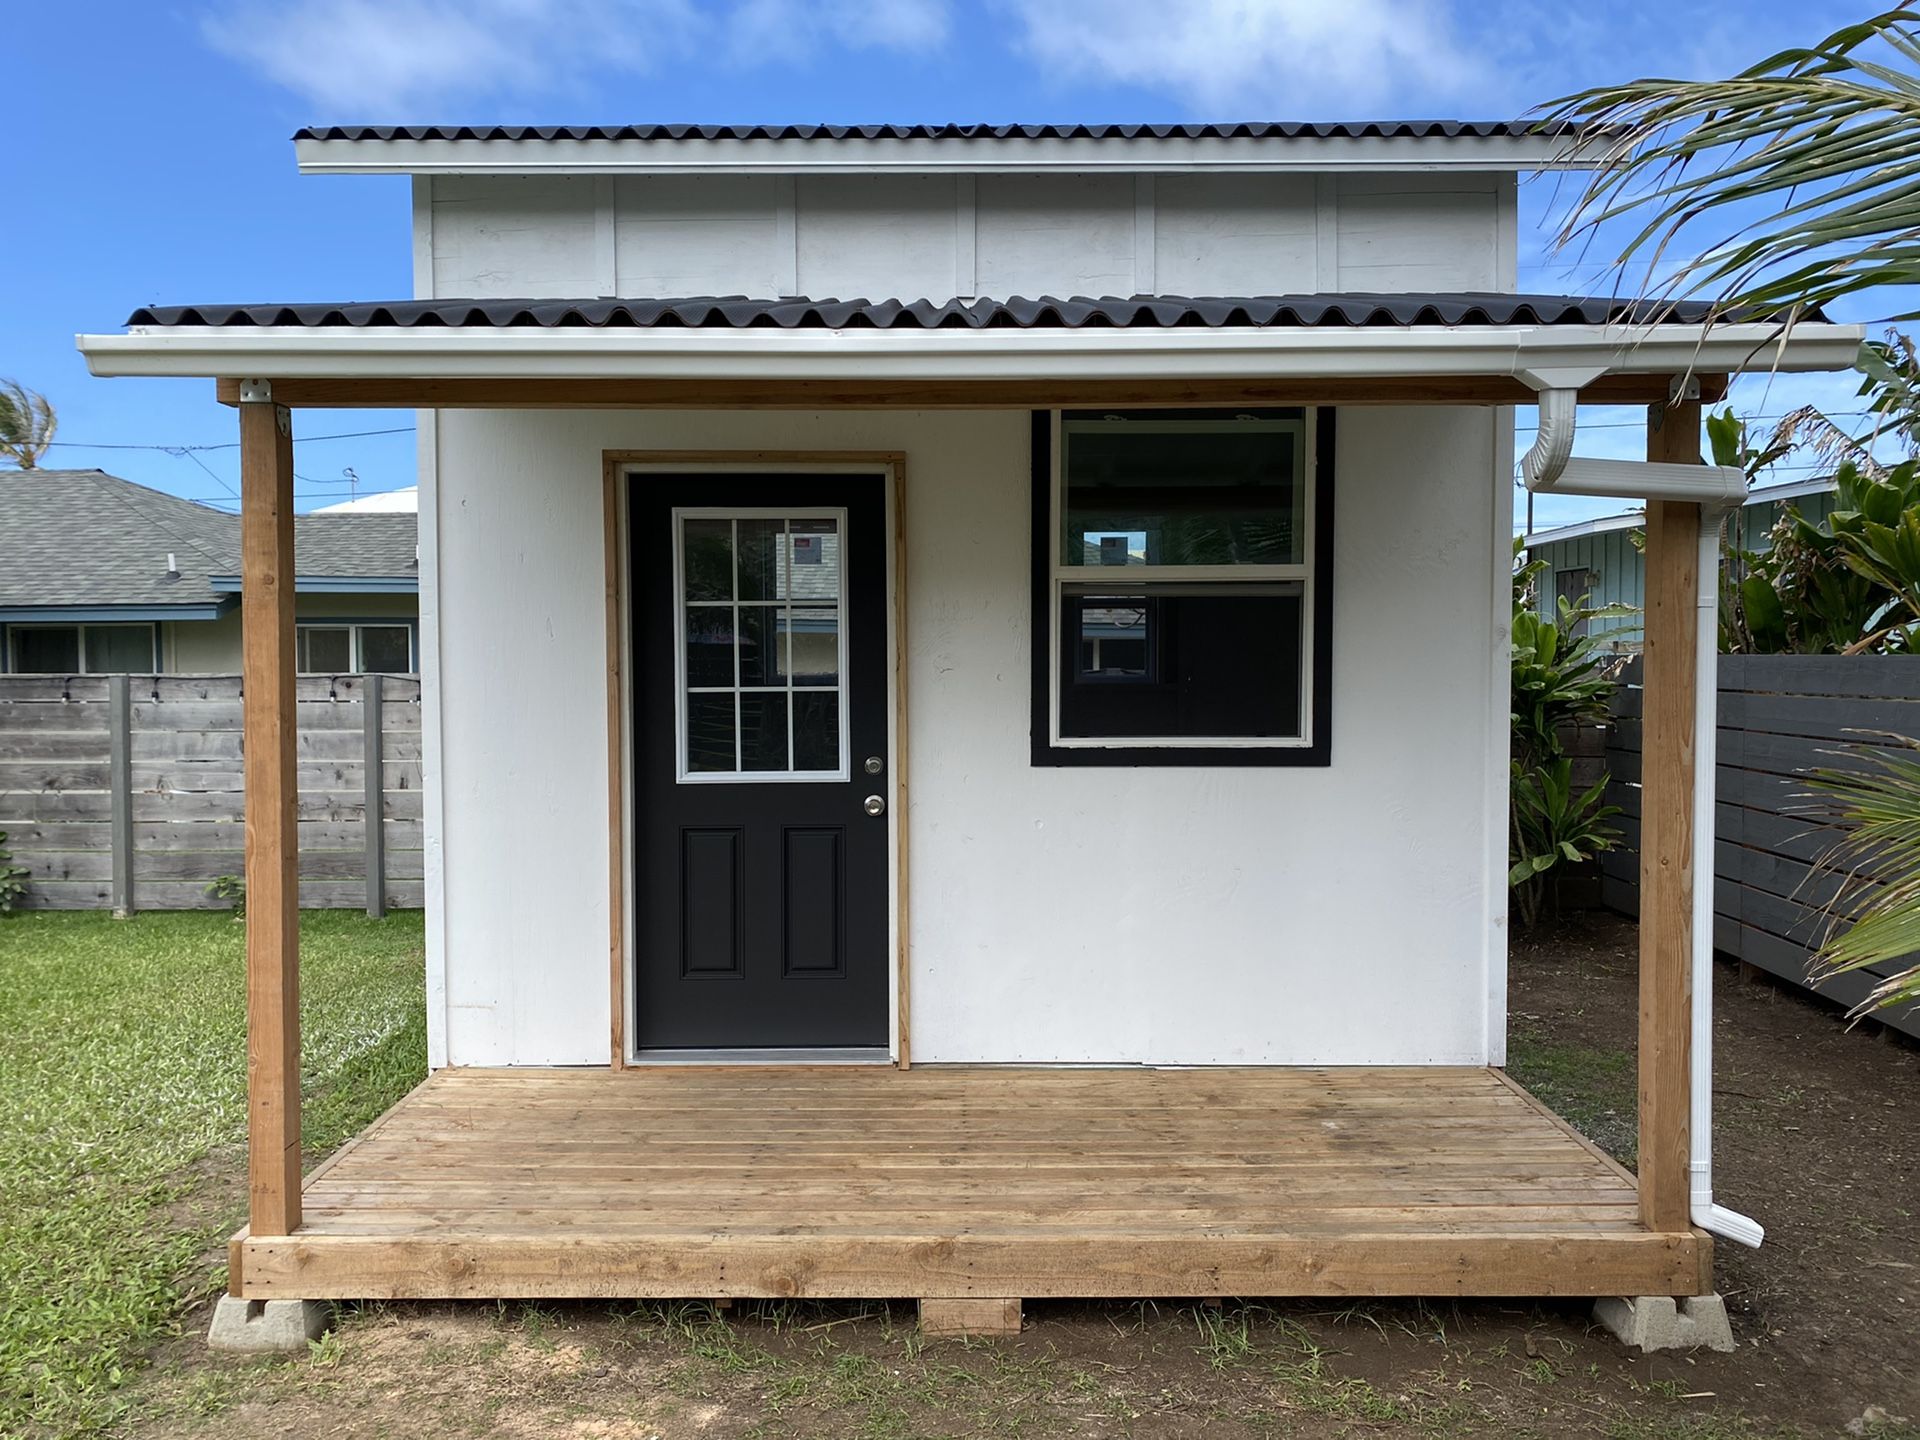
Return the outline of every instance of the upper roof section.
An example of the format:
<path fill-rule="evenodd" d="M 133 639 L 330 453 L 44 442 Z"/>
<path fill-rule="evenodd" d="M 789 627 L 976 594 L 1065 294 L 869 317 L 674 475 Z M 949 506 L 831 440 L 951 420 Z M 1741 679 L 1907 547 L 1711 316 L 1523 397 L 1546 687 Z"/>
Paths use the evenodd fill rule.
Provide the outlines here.
<path fill-rule="evenodd" d="M 1461 292 L 1233 297 L 1164 296 L 977 299 L 944 303 L 793 298 L 709 297 L 614 300 L 449 299 L 377 302 L 189 305 L 140 307 L 125 322 L 129 328 L 236 328 L 255 327 L 441 329 L 513 329 L 517 328 L 854 330 L 1368 328 L 1656 325 L 1700 326 L 1710 317 L 1711 305 L 1696 301 L 1653 303 L 1620 298 Z M 1772 316 L 1729 316 L 1735 322 L 1765 322 Z"/>
<path fill-rule="evenodd" d="M 294 137 L 300 168 L 309 173 L 509 174 L 655 174 L 724 172 L 769 174 L 1182 172 L 1513 171 L 1577 168 L 1593 163 L 1593 147 L 1567 126 L 1528 121 L 1385 120 L 1381 121 L 1148 124 L 918 125 L 327 126 L 302 128 Z"/>

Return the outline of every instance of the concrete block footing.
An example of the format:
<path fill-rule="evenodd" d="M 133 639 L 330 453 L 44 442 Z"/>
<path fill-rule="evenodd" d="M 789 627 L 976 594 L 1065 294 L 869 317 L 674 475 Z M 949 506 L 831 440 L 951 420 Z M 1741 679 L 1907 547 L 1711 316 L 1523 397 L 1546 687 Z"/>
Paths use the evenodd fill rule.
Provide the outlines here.
<path fill-rule="evenodd" d="M 1724 1301 L 1718 1294 L 1676 1298 L 1664 1296 L 1598 1299 L 1594 1304 L 1594 1319 L 1623 1342 L 1645 1351 L 1703 1348 L 1726 1353 L 1735 1349 Z"/>
<path fill-rule="evenodd" d="M 331 1307 L 321 1302 L 296 1300 L 248 1300 L 228 1295 L 218 1299 L 208 1337 L 210 1349 L 236 1353 L 304 1353 L 309 1343 L 320 1338 L 330 1326 Z"/>

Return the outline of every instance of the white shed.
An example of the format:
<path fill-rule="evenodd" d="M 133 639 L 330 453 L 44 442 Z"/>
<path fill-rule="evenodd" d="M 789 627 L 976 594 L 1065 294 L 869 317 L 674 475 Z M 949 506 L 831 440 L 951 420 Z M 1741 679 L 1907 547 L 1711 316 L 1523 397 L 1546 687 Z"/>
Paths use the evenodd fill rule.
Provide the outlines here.
<path fill-rule="evenodd" d="M 1516 176 L 1579 161 L 1576 139 L 1510 123 L 1300 126 L 345 128 L 301 132 L 303 170 L 413 175 L 414 296 L 386 303 L 165 306 L 81 343 L 96 374 L 210 376 L 240 413 L 245 450 L 255 1156 L 253 1223 L 234 1244 L 234 1293 L 252 1298 L 408 1295 L 907 1295 L 934 1302 L 1068 1295 L 1363 1293 L 1694 1294 L 1712 1282 L 1689 1159 L 1693 658 L 1699 501 L 1725 474 L 1666 467 L 1650 480 L 1649 569 L 1643 1136 L 1638 1184 L 1504 1078 L 1511 406 L 1547 394 L 1555 431 L 1579 399 L 1650 406 L 1650 459 L 1698 464 L 1699 405 L 1741 367 L 1843 367 L 1859 332 L 1814 322 L 1762 353 L 1774 327 L 1590 298 L 1516 295 Z M 431 1079 L 301 1194 L 287 722 L 290 410 L 372 404 L 419 410 Z"/>

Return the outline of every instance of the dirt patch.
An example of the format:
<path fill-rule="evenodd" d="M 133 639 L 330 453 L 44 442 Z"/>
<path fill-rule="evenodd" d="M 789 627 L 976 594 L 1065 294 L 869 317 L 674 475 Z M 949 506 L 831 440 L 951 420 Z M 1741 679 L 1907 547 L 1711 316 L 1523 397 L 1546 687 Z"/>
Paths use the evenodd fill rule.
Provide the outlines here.
<path fill-rule="evenodd" d="M 1769 1227 L 1761 1252 L 1720 1246 L 1718 1280 L 1734 1312 L 1737 1354 L 1636 1356 L 1588 1324 L 1585 1306 L 1500 1303 L 1029 1305 L 1026 1331 L 1002 1342 L 922 1342 L 906 1305 L 744 1304 L 722 1318 L 704 1306 L 380 1305 L 354 1308 L 311 1355 L 289 1360 L 239 1360 L 206 1352 L 198 1315 L 159 1354 L 139 1389 L 137 1433 L 164 1437 L 555 1436 L 595 1440 L 780 1437 L 1054 1436 L 1179 1437 L 1357 1436 L 1668 1437 L 1687 1440 L 1856 1433 L 1915 1440 L 1920 1411 L 1920 1141 L 1920 1054 L 1844 1027 L 1829 1009 L 1769 985 L 1744 983 L 1729 966 L 1716 976 L 1720 1198 Z M 1515 1070 L 1606 1144 L 1628 1154 L 1632 1144 L 1635 935 L 1631 924 L 1590 916 L 1515 951 L 1511 971 Z"/>

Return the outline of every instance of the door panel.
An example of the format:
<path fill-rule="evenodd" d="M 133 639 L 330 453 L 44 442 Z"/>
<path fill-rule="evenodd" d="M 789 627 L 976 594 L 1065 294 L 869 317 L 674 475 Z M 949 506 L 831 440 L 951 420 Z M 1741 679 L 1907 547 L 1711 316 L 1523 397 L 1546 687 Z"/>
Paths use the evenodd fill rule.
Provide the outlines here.
<path fill-rule="evenodd" d="M 869 813 L 868 798 L 890 795 L 885 480 L 878 476 L 640 476 L 629 478 L 636 897 L 635 1040 L 641 1049 L 884 1046 L 888 1036 L 890 847 L 885 813 Z"/>

